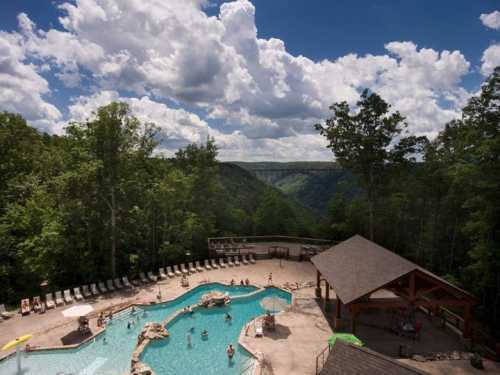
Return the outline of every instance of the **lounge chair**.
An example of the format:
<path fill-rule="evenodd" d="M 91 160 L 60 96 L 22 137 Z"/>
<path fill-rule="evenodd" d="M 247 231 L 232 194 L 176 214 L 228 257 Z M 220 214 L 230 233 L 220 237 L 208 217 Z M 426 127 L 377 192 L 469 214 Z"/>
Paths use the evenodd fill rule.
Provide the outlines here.
<path fill-rule="evenodd" d="M 100 292 L 105 293 L 107 293 L 107 288 L 105 286 L 104 282 L 98 282 L 98 287 L 100 291 Z"/>
<path fill-rule="evenodd" d="M 115 291 L 115 288 L 111 279 L 110 279 L 106 281 L 106 285 L 109 292 L 110 290 L 110 292 Z"/>
<path fill-rule="evenodd" d="M 176 276 L 181 276 L 182 274 L 183 273 L 179 270 L 179 266 L 178 265 L 174 265 L 173 268 L 174 272 Z"/>
<path fill-rule="evenodd" d="M 232 257 L 228 257 L 228 261 L 227 263 L 229 267 L 234 267 L 235 264 L 234 263 L 232 259 Z"/>
<path fill-rule="evenodd" d="M 210 261 L 212 269 L 213 267 L 213 269 L 217 269 L 220 267 L 217 264 L 215 259 L 211 259 Z"/>
<path fill-rule="evenodd" d="M 56 307 L 53 297 L 53 294 L 51 293 L 47 293 L 45 298 L 45 302 L 47 309 L 51 309 Z"/>
<path fill-rule="evenodd" d="M 247 259 L 247 256 L 246 255 L 242 255 L 242 264 L 244 265 L 248 265 L 249 263 Z"/>
<path fill-rule="evenodd" d="M 166 276 L 165 271 L 163 267 L 159 268 L 159 276 L 161 279 L 165 279 L 167 278 L 167 274 Z"/>
<path fill-rule="evenodd" d="M 189 273 L 189 272 L 184 264 L 181 264 L 180 268 L 181 267 L 182 274 L 188 275 Z"/>
<path fill-rule="evenodd" d="M 204 265 L 206 269 L 207 270 L 211 270 L 212 268 L 209 263 L 209 260 L 208 259 L 204 261 Z"/>
<path fill-rule="evenodd" d="M 74 287 L 76 288 L 73 288 L 75 299 L 78 301 L 85 299 L 84 298 L 81 292 L 79 287 Z"/>
<path fill-rule="evenodd" d="M 70 289 L 66 289 L 68 290 L 64 290 L 64 299 L 67 304 L 75 302 L 74 301 L 72 295 L 71 297 L 71 293 Z"/>
<path fill-rule="evenodd" d="M 92 294 L 89 289 L 89 286 L 87 285 L 83 285 L 82 288 L 82 293 L 85 299 L 86 298 L 90 298 L 92 295 Z"/>
<path fill-rule="evenodd" d="M 167 266 L 167 273 L 168 277 L 172 278 L 175 277 L 175 273 L 172 270 L 171 266 Z"/>
<path fill-rule="evenodd" d="M 4 304 L 0 304 L 0 316 L 4 319 L 8 319 L 14 316 L 15 314 L 15 313 L 7 311 Z"/>
<path fill-rule="evenodd" d="M 251 264 L 255 264 L 256 262 L 255 258 L 254 258 L 253 254 L 249 254 L 249 261 Z"/>
<path fill-rule="evenodd" d="M 235 256 L 234 258 L 234 262 L 235 266 L 240 266 L 241 264 L 238 258 L 238 256 Z"/>
<path fill-rule="evenodd" d="M 95 296 L 99 295 L 100 293 L 95 283 L 94 283 L 90 286 L 92 294 Z"/>
<path fill-rule="evenodd" d="M 63 305 L 64 305 L 64 300 L 61 291 L 56 291 L 55 294 L 55 300 L 56 306 Z"/>
<path fill-rule="evenodd" d="M 152 271 L 149 271 L 147 275 L 150 281 L 151 280 L 153 282 L 157 282 L 158 278 L 156 275 L 154 275 Z"/>
<path fill-rule="evenodd" d="M 205 269 L 201 266 L 200 261 L 196 261 L 195 264 L 196 270 L 199 272 L 203 272 L 204 270 Z"/>
<path fill-rule="evenodd" d="M 115 278 L 113 281 L 116 288 L 117 289 L 122 289 L 123 287 L 123 285 L 119 278 Z"/>
<path fill-rule="evenodd" d="M 127 276 L 123 276 L 125 277 L 122 277 L 122 279 L 124 287 L 129 288 L 133 288 L 132 284 L 129 282 L 131 281 L 129 281 Z"/>
<path fill-rule="evenodd" d="M 145 273 L 144 272 L 140 272 L 139 276 L 140 280 L 143 284 L 145 284 L 149 283 L 149 281 L 146 277 Z"/>
<path fill-rule="evenodd" d="M 256 336 L 257 337 L 262 337 L 263 335 L 263 330 L 262 323 L 259 322 L 256 326 L 255 328 Z"/>
<path fill-rule="evenodd" d="M 189 262 L 188 265 L 190 274 L 191 273 L 196 273 L 197 271 L 195 267 L 194 267 L 192 262 Z"/>
<path fill-rule="evenodd" d="M 224 259 L 222 258 L 219 259 L 219 264 L 221 268 L 226 268 L 227 265 L 224 263 Z"/>
<path fill-rule="evenodd" d="M 30 303 L 29 299 L 22 299 L 21 302 L 21 314 L 24 315 L 30 314 L 31 310 Z"/>
<path fill-rule="evenodd" d="M 38 312 L 42 311 L 42 304 L 39 296 L 35 296 L 37 297 L 33 297 L 32 305 L 33 311 L 36 313 L 40 313 Z"/>

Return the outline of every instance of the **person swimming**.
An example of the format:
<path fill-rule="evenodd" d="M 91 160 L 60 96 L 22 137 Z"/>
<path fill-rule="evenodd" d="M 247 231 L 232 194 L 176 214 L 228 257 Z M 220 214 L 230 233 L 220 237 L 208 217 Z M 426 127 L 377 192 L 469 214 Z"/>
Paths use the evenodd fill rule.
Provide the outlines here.
<path fill-rule="evenodd" d="M 204 338 L 208 338 L 208 332 L 205 328 L 201 333 L 201 337 Z"/>
<path fill-rule="evenodd" d="M 131 315 L 134 315 L 136 312 L 135 306 L 132 306 L 131 311 Z"/>
<path fill-rule="evenodd" d="M 232 320 L 232 316 L 228 313 L 226 313 L 225 317 L 225 321 L 230 321 Z"/>
<path fill-rule="evenodd" d="M 233 357 L 235 353 L 235 349 L 233 348 L 232 344 L 229 344 L 226 350 L 227 355 L 229 360 L 231 360 Z"/>
<path fill-rule="evenodd" d="M 186 336 L 187 342 L 188 347 L 190 348 L 192 345 L 192 337 L 191 332 L 188 332 Z"/>
<path fill-rule="evenodd" d="M 134 323 L 132 320 L 129 320 L 127 323 L 127 329 L 130 329 L 131 327 Z"/>

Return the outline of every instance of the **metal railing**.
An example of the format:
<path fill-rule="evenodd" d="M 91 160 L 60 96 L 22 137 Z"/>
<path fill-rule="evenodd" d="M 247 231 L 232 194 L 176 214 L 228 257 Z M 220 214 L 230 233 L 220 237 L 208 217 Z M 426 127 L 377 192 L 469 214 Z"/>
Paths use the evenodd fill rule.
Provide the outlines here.
<path fill-rule="evenodd" d="M 316 357 L 316 375 L 318 375 L 323 368 L 326 361 L 331 351 L 331 346 L 329 345 L 321 351 Z"/>

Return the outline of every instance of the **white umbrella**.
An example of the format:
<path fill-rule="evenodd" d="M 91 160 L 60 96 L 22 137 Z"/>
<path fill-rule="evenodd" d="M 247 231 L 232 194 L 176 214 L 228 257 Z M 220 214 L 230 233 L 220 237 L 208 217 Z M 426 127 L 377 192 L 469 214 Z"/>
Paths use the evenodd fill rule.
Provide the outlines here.
<path fill-rule="evenodd" d="M 260 303 L 263 308 L 271 312 L 278 312 L 286 309 L 289 305 L 289 304 L 285 299 L 277 297 L 272 296 L 270 297 L 264 297 Z"/>
<path fill-rule="evenodd" d="M 68 317 L 77 317 L 84 316 L 88 314 L 93 311 L 95 311 L 93 307 L 89 305 L 76 305 L 62 311 L 63 316 Z"/>

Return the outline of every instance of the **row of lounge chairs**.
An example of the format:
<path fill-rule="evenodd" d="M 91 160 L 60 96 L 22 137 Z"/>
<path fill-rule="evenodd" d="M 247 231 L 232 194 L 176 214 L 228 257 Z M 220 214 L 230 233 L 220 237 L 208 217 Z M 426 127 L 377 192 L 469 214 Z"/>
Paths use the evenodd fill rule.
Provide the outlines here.
<path fill-rule="evenodd" d="M 28 314 L 32 311 L 39 312 L 66 304 L 70 304 L 75 301 L 79 301 L 106 293 L 128 288 L 134 288 L 133 283 L 130 282 L 127 276 L 123 276 L 125 277 L 106 280 L 106 283 L 100 282 L 73 288 L 73 295 L 70 289 L 53 293 L 47 293 L 45 297 L 45 308 L 39 296 L 33 298 L 32 304 L 28 298 L 21 301 L 21 311 L 22 315 Z M 202 265 L 200 261 L 190 262 L 186 266 L 185 264 L 163 267 L 159 268 L 159 273 L 157 277 L 151 270 L 147 274 L 140 272 L 138 280 L 134 280 L 134 285 L 146 284 L 150 282 L 157 282 L 158 278 L 163 279 L 175 277 L 208 270 L 244 265 L 255 264 L 255 259 L 251 253 L 247 256 L 241 256 L 241 262 L 238 256 L 230 257 L 227 258 L 227 264 L 222 257 L 217 262 L 215 259 L 205 260 Z M 0 304 L 0 316 L 6 319 L 11 316 L 5 310 L 5 306 Z"/>

